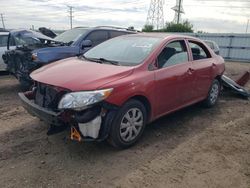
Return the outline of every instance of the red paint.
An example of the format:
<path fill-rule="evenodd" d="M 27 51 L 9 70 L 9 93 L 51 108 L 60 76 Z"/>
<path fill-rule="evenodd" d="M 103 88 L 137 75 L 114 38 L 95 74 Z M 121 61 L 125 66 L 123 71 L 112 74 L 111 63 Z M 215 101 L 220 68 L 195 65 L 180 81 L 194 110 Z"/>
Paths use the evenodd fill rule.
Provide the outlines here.
<path fill-rule="evenodd" d="M 248 81 L 249 81 L 250 77 L 250 72 L 248 71 L 246 71 L 243 75 L 238 78 L 235 82 L 241 86 L 245 86 Z"/>
<path fill-rule="evenodd" d="M 151 112 L 150 119 L 151 121 L 161 116 L 169 113 L 202 100 L 206 98 L 213 79 L 218 76 L 223 74 L 225 68 L 223 59 L 208 49 L 212 57 L 208 59 L 193 61 L 190 48 L 187 45 L 189 56 L 189 60 L 188 62 L 160 69 L 150 70 L 148 68 L 151 64 L 155 66 L 157 57 L 166 44 L 170 41 L 180 39 L 191 40 L 200 42 L 205 46 L 207 45 L 195 38 L 183 36 L 155 34 L 147 34 L 150 36 L 164 36 L 160 45 L 147 57 L 142 64 L 133 67 L 117 66 L 106 64 L 101 64 L 85 61 L 76 57 L 63 60 L 57 62 L 43 67 L 33 72 L 30 76 L 36 81 L 59 87 L 70 89 L 72 91 L 78 91 L 93 90 L 109 88 L 114 88 L 113 93 L 105 100 L 108 102 L 119 106 L 123 105 L 126 101 L 135 96 L 143 96 L 149 101 L 151 108 Z M 145 34 L 137 34 L 140 35 L 147 35 Z"/>

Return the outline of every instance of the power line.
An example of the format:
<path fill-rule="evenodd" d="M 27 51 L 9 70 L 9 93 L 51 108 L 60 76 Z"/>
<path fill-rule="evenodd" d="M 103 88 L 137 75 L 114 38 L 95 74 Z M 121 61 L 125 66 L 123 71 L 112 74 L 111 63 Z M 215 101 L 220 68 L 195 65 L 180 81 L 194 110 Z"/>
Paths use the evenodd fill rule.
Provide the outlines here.
<path fill-rule="evenodd" d="M 204 4 L 206 5 L 202 4 L 204 5 L 200 4 L 193 4 L 195 5 L 191 4 L 185 4 L 185 6 L 196 7 L 202 7 L 207 8 L 205 7 L 220 8 L 237 8 L 246 9 L 250 8 L 250 6 L 237 6 L 223 5 L 208 5 Z M 167 4 L 169 6 L 172 4 Z"/>
<path fill-rule="evenodd" d="M 1 14 L 2 25 L 5 30 L 4 17 L 3 19 L 3 14 L 1 12 L 0 16 Z"/>
<path fill-rule="evenodd" d="M 196 1 L 200 2 L 198 1 L 202 2 L 200 1 L 205 2 L 216 2 L 214 1 L 219 2 L 226 2 L 224 1 L 229 2 L 238 2 L 236 3 L 243 2 L 247 2 L 248 4 L 249 0 L 194 0 Z"/>

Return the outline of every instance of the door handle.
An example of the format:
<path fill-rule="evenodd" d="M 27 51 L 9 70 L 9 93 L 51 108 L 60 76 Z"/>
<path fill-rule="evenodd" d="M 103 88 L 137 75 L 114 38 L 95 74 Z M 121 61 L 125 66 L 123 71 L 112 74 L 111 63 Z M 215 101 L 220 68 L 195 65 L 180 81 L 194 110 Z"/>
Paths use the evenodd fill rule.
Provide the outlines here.
<path fill-rule="evenodd" d="M 193 70 L 195 69 L 189 68 L 187 72 L 189 73 L 187 74 L 191 74 L 195 71 Z"/>

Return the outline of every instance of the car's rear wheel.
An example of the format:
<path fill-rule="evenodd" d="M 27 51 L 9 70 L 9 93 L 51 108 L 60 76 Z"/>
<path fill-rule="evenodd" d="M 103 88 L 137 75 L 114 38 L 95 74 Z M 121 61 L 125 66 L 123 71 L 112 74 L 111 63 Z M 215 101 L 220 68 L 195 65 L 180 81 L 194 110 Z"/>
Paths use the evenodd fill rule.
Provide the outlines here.
<path fill-rule="evenodd" d="M 207 107 L 211 107 L 215 105 L 217 103 L 219 96 L 221 88 L 221 86 L 220 82 L 216 79 L 212 82 L 212 84 L 209 91 L 208 95 L 204 102 L 205 106 Z"/>
<path fill-rule="evenodd" d="M 131 100 L 124 104 L 125 105 L 120 108 L 116 115 L 112 124 L 109 140 L 110 143 L 114 146 L 120 148 L 127 148 L 131 146 L 137 142 L 141 136 L 144 130 L 146 122 L 146 110 L 143 104 L 140 102 L 136 100 Z"/>

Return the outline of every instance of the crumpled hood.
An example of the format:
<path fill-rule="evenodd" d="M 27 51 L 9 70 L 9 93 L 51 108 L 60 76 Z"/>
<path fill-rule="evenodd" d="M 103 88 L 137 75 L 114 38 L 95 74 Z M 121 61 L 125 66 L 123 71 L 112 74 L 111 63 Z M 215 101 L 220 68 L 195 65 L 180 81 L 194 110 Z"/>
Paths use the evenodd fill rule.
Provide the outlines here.
<path fill-rule="evenodd" d="M 66 58 L 75 56 L 79 54 L 79 47 L 75 46 L 60 46 L 56 47 L 50 47 L 38 49 L 34 50 L 33 53 L 36 53 L 38 58 L 37 62 L 44 64 L 47 64 L 54 61 Z"/>
<path fill-rule="evenodd" d="M 19 29 L 10 31 L 10 35 L 14 37 L 23 38 L 27 38 L 40 39 L 50 41 L 56 41 L 54 40 L 53 39 L 49 37 L 44 35 L 41 33 L 35 31 L 23 29 L 21 29 L 17 30 Z"/>
<path fill-rule="evenodd" d="M 99 89 L 104 85 L 108 83 L 112 82 L 125 77 L 132 73 L 134 68 L 125 66 L 118 66 L 107 64 L 103 64 L 92 62 L 82 60 L 77 57 L 65 59 L 42 67 L 38 69 L 31 73 L 31 78 L 36 81 L 47 84 L 68 89 L 72 91 L 94 90 Z"/>

